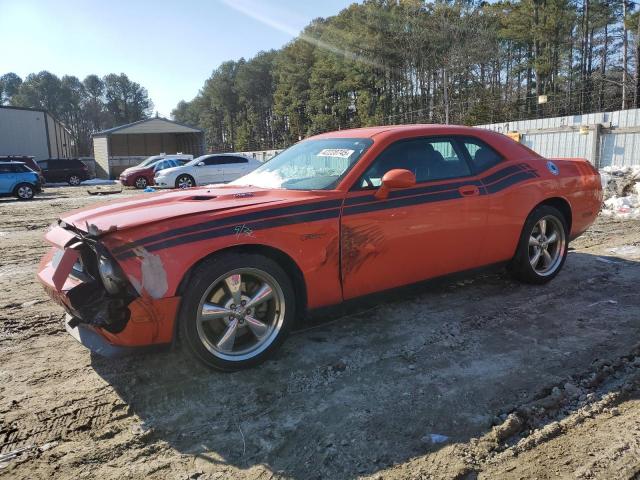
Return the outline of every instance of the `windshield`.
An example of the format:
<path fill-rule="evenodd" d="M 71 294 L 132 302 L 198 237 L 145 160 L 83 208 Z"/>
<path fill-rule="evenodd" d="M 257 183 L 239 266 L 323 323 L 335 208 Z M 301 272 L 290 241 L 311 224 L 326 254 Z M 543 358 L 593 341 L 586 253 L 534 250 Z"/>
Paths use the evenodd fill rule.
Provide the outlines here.
<path fill-rule="evenodd" d="M 296 144 L 282 152 L 266 163 L 247 175 L 230 183 L 234 185 L 249 185 L 264 188 L 281 188 L 293 190 L 316 190 L 333 188 L 344 174 L 352 167 L 371 144 L 372 140 L 359 138 L 353 139 L 339 138 L 337 139 L 327 139 L 307 140 Z"/>
<path fill-rule="evenodd" d="M 138 167 L 142 167 L 147 166 L 159 159 L 160 157 L 156 155 L 157 156 L 153 156 L 149 157 L 139 164 L 138 163 Z"/>

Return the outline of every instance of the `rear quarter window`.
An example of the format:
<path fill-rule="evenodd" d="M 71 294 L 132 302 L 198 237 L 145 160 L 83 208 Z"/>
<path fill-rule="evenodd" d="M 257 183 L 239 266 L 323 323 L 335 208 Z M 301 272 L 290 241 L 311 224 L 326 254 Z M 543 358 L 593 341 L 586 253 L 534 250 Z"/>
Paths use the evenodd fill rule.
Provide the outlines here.
<path fill-rule="evenodd" d="M 476 172 L 482 172 L 498 164 L 503 160 L 502 156 L 486 143 L 478 139 L 470 137 L 461 138 L 461 142 L 466 150 L 473 165 Z"/>

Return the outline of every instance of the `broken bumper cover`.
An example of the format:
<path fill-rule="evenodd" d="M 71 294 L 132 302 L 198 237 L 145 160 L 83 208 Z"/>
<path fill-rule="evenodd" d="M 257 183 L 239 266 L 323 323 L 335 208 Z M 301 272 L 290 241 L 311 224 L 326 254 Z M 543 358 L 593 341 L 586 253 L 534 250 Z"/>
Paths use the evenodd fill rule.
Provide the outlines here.
<path fill-rule="evenodd" d="M 38 274 L 38 279 L 49 296 L 66 310 L 69 315 L 67 319 L 67 330 L 80 342 L 96 353 L 109 356 L 119 356 L 152 346 L 168 345 L 173 341 L 175 318 L 181 297 L 151 298 L 145 295 L 133 296 L 116 296 L 108 294 L 100 281 L 76 271 L 80 256 L 75 248 L 69 247 L 78 241 L 72 233 L 58 227 L 47 234 L 47 240 L 55 246 L 42 260 Z"/>
<path fill-rule="evenodd" d="M 158 350 L 166 346 L 161 344 L 157 345 L 139 346 L 123 346 L 110 343 L 107 339 L 92 327 L 82 323 L 77 323 L 76 319 L 68 313 L 65 320 L 65 328 L 68 333 L 81 344 L 97 355 L 109 358 L 119 358 L 135 354 L 145 353 Z"/>

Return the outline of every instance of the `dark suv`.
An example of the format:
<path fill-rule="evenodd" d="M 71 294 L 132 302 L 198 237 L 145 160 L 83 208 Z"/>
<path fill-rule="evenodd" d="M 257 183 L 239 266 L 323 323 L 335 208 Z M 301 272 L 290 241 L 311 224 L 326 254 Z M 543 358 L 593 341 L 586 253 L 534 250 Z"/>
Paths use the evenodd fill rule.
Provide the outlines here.
<path fill-rule="evenodd" d="M 59 182 L 66 182 L 70 185 L 75 186 L 80 185 L 81 182 L 91 178 L 88 168 L 83 162 L 77 159 L 49 159 L 47 160 L 41 160 L 37 162 L 39 165 L 45 178 L 46 182 L 50 183 Z"/>

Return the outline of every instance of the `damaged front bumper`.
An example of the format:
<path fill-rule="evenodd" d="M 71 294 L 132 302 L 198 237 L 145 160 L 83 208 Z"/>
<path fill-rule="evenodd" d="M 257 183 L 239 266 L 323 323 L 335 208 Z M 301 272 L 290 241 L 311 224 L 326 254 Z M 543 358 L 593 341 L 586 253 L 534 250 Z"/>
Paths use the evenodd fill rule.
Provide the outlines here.
<path fill-rule="evenodd" d="M 175 319 L 180 297 L 154 298 L 138 293 L 122 273 L 120 287 L 116 290 L 98 271 L 99 258 L 103 260 L 109 254 L 99 240 L 81 232 L 56 226 L 46 234 L 46 240 L 54 246 L 42 260 L 37 278 L 51 298 L 66 309 L 68 314 L 66 328 L 78 341 L 96 353 L 108 356 L 119 356 L 150 347 L 170 344 L 173 340 Z"/>

